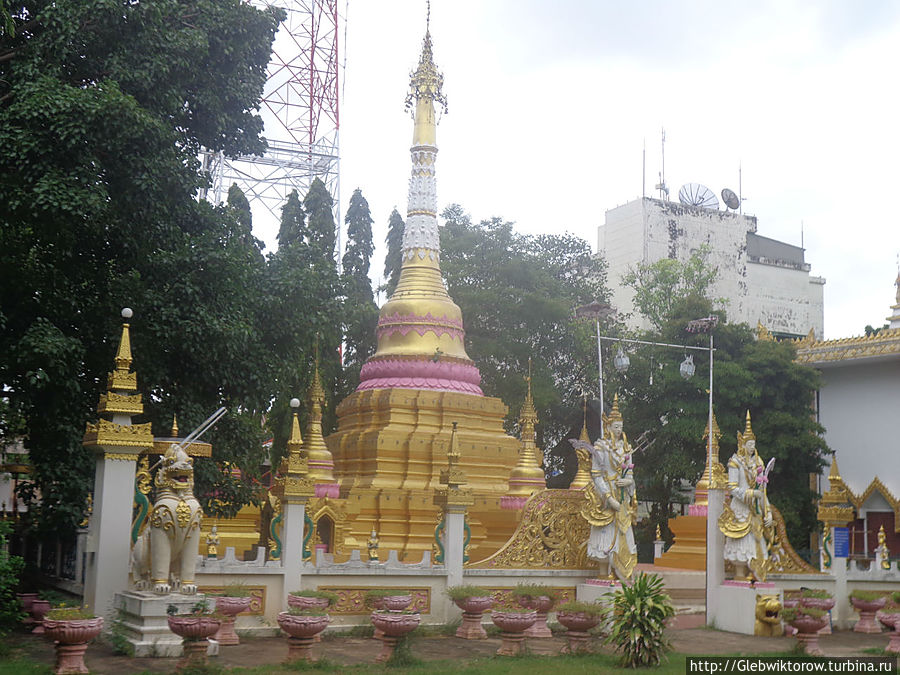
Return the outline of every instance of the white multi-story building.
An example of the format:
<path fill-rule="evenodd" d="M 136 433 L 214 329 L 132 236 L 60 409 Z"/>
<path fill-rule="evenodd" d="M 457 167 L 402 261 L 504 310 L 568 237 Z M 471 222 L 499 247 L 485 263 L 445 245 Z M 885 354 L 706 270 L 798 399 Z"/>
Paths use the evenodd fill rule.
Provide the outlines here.
<path fill-rule="evenodd" d="M 727 299 L 725 309 L 730 323 L 744 322 L 754 327 L 760 322 L 774 334 L 782 336 L 806 336 L 812 328 L 816 337 L 822 338 L 824 325 L 823 298 L 824 278 L 810 275 L 810 265 L 805 261 L 804 249 L 757 234 L 757 218 L 730 211 L 723 211 L 650 198 L 642 198 L 607 211 L 605 223 L 598 228 L 598 252 L 609 262 L 609 285 L 613 292 L 613 305 L 621 312 L 631 312 L 634 291 L 622 283 L 622 276 L 640 263 L 650 264 L 666 257 L 685 261 L 704 244 L 709 248 L 709 262 L 718 269 L 718 277 L 711 290 L 711 296 Z M 633 327 L 649 327 L 635 311 L 630 321 Z"/>

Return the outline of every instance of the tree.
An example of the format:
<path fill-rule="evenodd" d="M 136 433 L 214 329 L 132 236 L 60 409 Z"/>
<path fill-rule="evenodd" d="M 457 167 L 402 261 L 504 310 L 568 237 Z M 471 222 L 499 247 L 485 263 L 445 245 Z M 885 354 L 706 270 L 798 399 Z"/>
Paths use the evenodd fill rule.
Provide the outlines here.
<path fill-rule="evenodd" d="M 441 231 L 441 266 L 450 294 L 461 309 L 466 329 L 468 354 L 480 368 L 484 393 L 501 398 L 510 409 L 506 425 L 512 430 L 526 394 L 525 376 L 532 358 L 534 400 L 539 413 L 538 439 L 545 452 L 547 475 L 561 472 L 564 458 L 574 455 L 567 440 L 581 430 L 582 392 L 593 391 L 596 381 L 596 343 L 592 337 L 592 327 L 574 319 L 574 307 L 607 297 L 604 262 L 591 255 L 588 243 L 568 234 L 533 237 L 514 232 L 512 224 L 496 218 L 474 225 L 458 205 L 444 211 L 446 222 Z"/>
<path fill-rule="evenodd" d="M 759 451 L 764 460 L 777 457 L 771 478 L 769 497 L 785 518 L 789 539 L 804 549 L 816 524 L 814 493 L 809 486 L 809 474 L 820 472 L 829 451 L 820 435 L 825 431 L 811 417 L 811 407 L 819 381 L 816 370 L 794 362 L 795 350 L 791 342 L 757 341 L 747 324 L 728 324 L 724 311 L 718 310 L 719 324 L 714 331 L 714 413 L 723 435 L 720 441 L 720 460 L 724 464 L 736 450 L 736 431 L 743 431 L 746 412 L 750 412 Z M 665 525 L 668 517 L 674 515 L 672 505 L 686 500 L 685 483 L 695 484 L 704 470 L 706 454 L 703 436 L 707 423 L 709 370 L 706 353 L 695 359 L 696 374 L 688 381 L 679 374 L 679 364 L 689 353 L 644 345 L 632 352 L 631 365 L 625 375 L 611 375 L 607 386 L 619 393 L 627 430 L 634 434 L 646 432 L 654 443 L 635 460 L 640 468 L 636 473 L 640 498 L 653 503 L 650 526 Z M 671 304 L 658 330 L 639 334 L 640 340 L 707 347 L 709 337 L 686 332 L 688 321 L 713 314 L 711 300 L 691 293 Z M 650 295 L 658 291 L 650 285 Z"/>
<path fill-rule="evenodd" d="M 260 11 L 237 0 L 126 2 L 118 0 L 22 0 L 13 12 L 16 30 L 0 36 L 0 202 L 0 374 L 5 418 L 22 421 L 1 426 L 24 432 L 34 472 L 25 494 L 41 494 L 32 511 L 45 531 L 70 532 L 81 518 L 92 479 L 92 460 L 81 444 L 85 422 L 96 417 L 95 407 L 116 348 L 119 308 L 133 306 L 135 363 L 150 419 L 166 431 L 176 408 L 185 427 L 198 423 L 220 404 L 251 416 L 265 398 L 258 387 L 267 360 L 260 355 L 255 333 L 257 304 L 247 300 L 260 286 L 261 253 L 234 210 L 196 201 L 194 194 L 208 183 L 196 159 L 201 146 L 233 156 L 264 150 L 258 107 L 272 41 L 283 11 Z M 227 443 L 228 421 L 210 435 L 221 458 L 253 447 L 252 438 Z M 200 495 L 213 489 L 215 465 L 200 461 L 197 488 Z"/>
<path fill-rule="evenodd" d="M 711 267 L 708 262 L 710 249 L 704 244 L 684 262 L 677 259 L 661 259 L 652 263 L 640 263 L 623 276 L 623 283 L 635 290 L 633 305 L 638 312 L 648 319 L 654 328 L 659 329 L 671 314 L 674 307 L 682 300 L 691 296 L 706 297 L 711 286 L 718 274 L 717 268 Z M 720 304 L 725 300 L 716 300 Z"/>
<path fill-rule="evenodd" d="M 370 261 L 374 248 L 371 217 L 368 204 L 360 189 L 356 189 L 351 197 L 345 220 L 347 227 L 347 243 L 342 262 L 342 281 L 344 300 L 343 314 L 345 350 L 344 359 L 346 393 L 355 388 L 359 381 L 359 374 L 363 364 L 376 350 L 376 328 L 378 317 L 378 308 L 375 303 L 369 276 Z"/>
<path fill-rule="evenodd" d="M 278 249 L 283 250 L 291 246 L 306 246 L 307 235 L 306 231 L 305 212 L 296 190 L 291 190 L 282 209 L 282 215 L 278 238 Z"/>
<path fill-rule="evenodd" d="M 307 231 L 307 242 L 309 246 L 311 259 L 317 263 L 321 262 L 335 265 L 336 227 L 333 215 L 333 200 L 323 181 L 317 177 L 312 182 L 303 202 L 304 211 L 308 214 Z"/>
<path fill-rule="evenodd" d="M 392 295 L 399 281 L 400 272 L 402 265 L 402 240 L 405 225 L 403 219 L 395 207 L 390 216 L 388 230 L 386 237 L 387 251 L 385 262 L 384 274 L 385 282 L 383 288 L 388 298 Z"/>

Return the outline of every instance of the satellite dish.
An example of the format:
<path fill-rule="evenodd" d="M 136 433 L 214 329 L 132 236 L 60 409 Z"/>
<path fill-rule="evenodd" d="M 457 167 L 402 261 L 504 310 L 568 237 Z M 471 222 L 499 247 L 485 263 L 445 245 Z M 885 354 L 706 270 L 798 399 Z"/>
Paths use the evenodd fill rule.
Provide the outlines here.
<path fill-rule="evenodd" d="M 688 183 L 681 187 L 678 194 L 679 200 L 683 205 L 692 206 L 710 209 L 718 209 L 719 205 L 718 199 L 712 191 L 707 187 L 703 185 L 695 183 Z"/>
<path fill-rule="evenodd" d="M 729 209 L 736 210 L 740 207 L 740 200 L 735 192 L 728 188 L 724 188 L 721 192 L 721 196 L 723 201 Z"/>

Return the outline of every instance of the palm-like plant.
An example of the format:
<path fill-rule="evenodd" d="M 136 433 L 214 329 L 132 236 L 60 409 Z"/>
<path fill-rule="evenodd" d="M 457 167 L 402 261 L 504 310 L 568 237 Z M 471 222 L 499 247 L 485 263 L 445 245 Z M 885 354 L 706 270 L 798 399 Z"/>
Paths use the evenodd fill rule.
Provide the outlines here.
<path fill-rule="evenodd" d="M 621 665 L 627 667 L 639 667 L 659 665 L 662 657 L 672 646 L 664 635 L 665 621 L 676 613 L 659 575 L 639 573 L 632 585 L 621 588 L 615 593 L 609 618 L 611 631 L 606 640 L 606 644 L 611 644 L 622 653 Z"/>

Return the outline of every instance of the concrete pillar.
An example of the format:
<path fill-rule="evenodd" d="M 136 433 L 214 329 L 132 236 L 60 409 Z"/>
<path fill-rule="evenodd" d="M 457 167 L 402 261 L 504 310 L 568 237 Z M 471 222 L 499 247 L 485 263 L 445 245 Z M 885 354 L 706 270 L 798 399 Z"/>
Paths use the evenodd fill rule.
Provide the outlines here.
<path fill-rule="evenodd" d="M 464 529 L 465 507 L 448 507 L 444 513 L 445 526 L 443 534 L 444 552 L 444 564 L 447 571 L 447 586 L 453 586 L 462 585 L 463 581 L 464 547 L 465 533 Z"/>
<path fill-rule="evenodd" d="M 287 596 L 290 591 L 301 589 L 301 584 L 303 557 L 303 546 L 305 511 L 305 501 L 282 503 L 282 544 L 281 561 L 284 572 L 283 607 L 287 608 Z"/>
<path fill-rule="evenodd" d="M 93 509 L 85 549 L 87 553 L 84 595 L 84 604 L 99 616 L 112 620 L 115 612 L 113 602 L 115 594 L 127 588 L 131 545 L 130 535 L 136 464 L 140 448 L 116 448 L 117 452 L 99 452 L 96 460 Z"/>
<path fill-rule="evenodd" d="M 724 536 L 718 527 L 718 521 L 723 511 L 724 499 L 725 495 L 723 489 L 710 489 L 708 495 L 707 531 L 706 564 L 706 621 L 707 625 L 715 626 L 717 615 L 720 610 L 719 601 L 719 590 L 725 579 L 724 544 Z"/>
<path fill-rule="evenodd" d="M 842 630 L 848 630 L 851 625 L 851 619 L 856 615 L 849 601 L 847 584 L 848 566 L 849 559 L 844 557 L 836 557 L 832 559 L 831 572 L 834 577 L 834 588 L 833 595 L 835 602 L 835 606 L 832 610 L 832 618 L 835 628 Z M 832 541 L 834 541 L 834 533 L 832 529 Z"/>
<path fill-rule="evenodd" d="M 87 540 L 87 529 L 78 529 L 76 537 L 75 568 L 74 581 L 78 584 L 84 584 L 84 577 L 85 567 L 84 562 L 85 548 Z"/>

